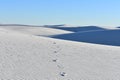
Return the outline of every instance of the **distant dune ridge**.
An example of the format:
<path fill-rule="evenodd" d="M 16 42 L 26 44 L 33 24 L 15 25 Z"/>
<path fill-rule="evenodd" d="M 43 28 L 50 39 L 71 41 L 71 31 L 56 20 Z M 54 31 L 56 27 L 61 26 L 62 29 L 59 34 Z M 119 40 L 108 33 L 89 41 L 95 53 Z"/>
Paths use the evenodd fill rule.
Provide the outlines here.
<path fill-rule="evenodd" d="M 60 29 L 74 32 L 89 31 L 100 30 L 106 30 L 106 29 L 101 27 L 95 26 L 75 26 L 77 27 L 73 26 L 75 27 L 70 26 L 72 27 L 60 26 L 52 26 L 52 28 Z M 51 26 L 50 25 L 50 27 L 51 27 Z"/>
<path fill-rule="evenodd" d="M 39 26 L 25 25 L 13 24 L 1 24 L 0 27 L 0 80 L 119 80 L 120 78 L 120 63 L 119 65 L 120 59 L 120 29 L 111 29 L 102 27 L 92 26 L 86 26 L 82 27 L 78 26 L 77 27 L 73 26 L 63 25 L 49 25 L 45 26 L 47 25 Z"/>
<path fill-rule="evenodd" d="M 0 27 L 10 30 L 12 30 L 22 33 L 20 32 L 27 34 L 29 34 L 37 36 L 44 36 L 54 38 L 68 40 L 82 42 L 93 43 L 98 44 L 109 45 L 116 46 L 120 46 L 120 36 L 117 34 L 120 34 L 120 33 L 119 27 L 116 27 L 116 29 L 112 28 L 114 29 L 109 28 L 111 29 L 105 27 L 93 26 L 75 26 L 63 24 L 57 25 L 43 25 L 39 26 L 37 25 L 33 25 L 17 24 L 0 24 Z"/>

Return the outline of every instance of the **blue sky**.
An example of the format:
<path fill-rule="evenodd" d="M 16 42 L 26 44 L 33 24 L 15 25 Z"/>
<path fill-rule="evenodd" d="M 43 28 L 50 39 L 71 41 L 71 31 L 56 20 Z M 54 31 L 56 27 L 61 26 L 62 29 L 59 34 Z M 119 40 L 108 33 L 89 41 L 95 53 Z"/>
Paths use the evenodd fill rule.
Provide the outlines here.
<path fill-rule="evenodd" d="M 64 24 L 81 25 L 90 25 L 107 26 L 120 26 L 120 0 L 0 0 L 0 23 L 8 23 L 25 24 L 34 24 L 38 25 L 51 24 Z"/>

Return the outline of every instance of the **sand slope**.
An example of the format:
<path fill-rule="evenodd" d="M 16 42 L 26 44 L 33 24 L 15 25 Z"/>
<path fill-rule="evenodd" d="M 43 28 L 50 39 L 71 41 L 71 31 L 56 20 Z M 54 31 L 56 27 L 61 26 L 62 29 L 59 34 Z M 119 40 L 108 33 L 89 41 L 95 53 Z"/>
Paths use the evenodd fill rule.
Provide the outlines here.
<path fill-rule="evenodd" d="M 16 32 L 3 29 L 0 29 L 0 79 L 7 80 L 115 80 L 120 79 L 120 63 L 119 65 L 120 59 L 120 47 L 107 46 L 94 44 L 90 44 L 86 43 L 69 41 L 54 39 L 50 38 L 46 38 L 38 36 L 24 34 Z"/>

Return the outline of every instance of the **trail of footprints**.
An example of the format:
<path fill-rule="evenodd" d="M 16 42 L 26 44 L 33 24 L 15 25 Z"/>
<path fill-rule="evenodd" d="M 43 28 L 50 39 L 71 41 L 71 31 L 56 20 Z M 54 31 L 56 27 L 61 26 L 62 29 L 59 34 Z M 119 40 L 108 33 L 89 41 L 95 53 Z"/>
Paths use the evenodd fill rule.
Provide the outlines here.
<path fill-rule="evenodd" d="M 58 64 L 59 59 L 58 61 L 57 56 L 61 50 L 60 46 L 56 44 L 58 43 L 54 42 L 53 41 L 54 46 L 58 49 L 54 50 L 54 52 L 56 56 L 56 58 L 52 60 L 52 61 L 56 63 L 57 67 L 61 70 L 65 69 L 64 68 L 64 66 L 62 66 L 59 62 Z M 67 73 L 63 71 L 62 71 L 58 74 L 63 77 L 67 76 Z"/>

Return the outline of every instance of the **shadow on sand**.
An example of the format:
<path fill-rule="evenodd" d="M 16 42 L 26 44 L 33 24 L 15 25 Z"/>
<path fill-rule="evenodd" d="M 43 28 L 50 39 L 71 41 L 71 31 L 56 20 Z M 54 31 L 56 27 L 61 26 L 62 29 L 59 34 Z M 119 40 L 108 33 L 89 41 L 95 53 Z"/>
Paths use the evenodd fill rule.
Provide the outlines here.
<path fill-rule="evenodd" d="M 89 32 L 82 32 L 84 33 L 79 32 L 67 34 L 57 35 L 52 37 L 52 38 L 56 38 L 61 39 L 75 41 L 82 42 L 93 43 L 98 44 L 109 45 L 116 46 L 120 46 L 120 30 L 106 30 L 102 31 L 95 31 L 91 32 L 93 31 Z"/>

